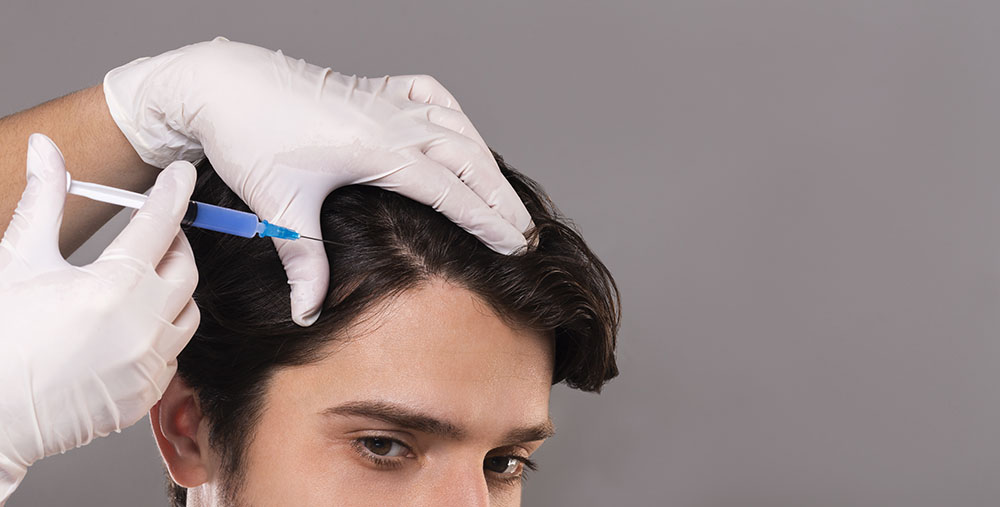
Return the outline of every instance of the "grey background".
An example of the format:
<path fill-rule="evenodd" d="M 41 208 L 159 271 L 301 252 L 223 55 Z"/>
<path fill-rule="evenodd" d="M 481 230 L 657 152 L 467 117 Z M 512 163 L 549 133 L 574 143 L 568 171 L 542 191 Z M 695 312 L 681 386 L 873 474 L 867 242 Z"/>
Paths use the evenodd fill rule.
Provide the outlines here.
<path fill-rule="evenodd" d="M 142 7 L 131 1 L 48 3 L 5 0 L 0 13 L 1 113 L 6 114 L 100 81 L 105 71 L 136 58 L 222 35 L 359 75 L 430 73 L 457 96 L 488 142 L 544 185 L 616 275 L 624 295 L 624 322 L 620 337 L 621 375 L 599 397 L 556 387 L 551 408 L 560 432 L 538 454 L 543 468 L 527 484 L 523 503 L 536 506 L 983 506 L 1000 504 L 1000 368 L 1000 232 L 998 128 L 1000 124 L 1000 5 L 995 2 L 737 1 L 584 2 L 580 1 L 265 2 L 176 0 Z M 165 505 L 160 464 L 145 420 L 120 434 L 34 465 L 10 505 Z M 121 224 L 120 217 L 74 258 L 78 263 L 95 254 Z"/>

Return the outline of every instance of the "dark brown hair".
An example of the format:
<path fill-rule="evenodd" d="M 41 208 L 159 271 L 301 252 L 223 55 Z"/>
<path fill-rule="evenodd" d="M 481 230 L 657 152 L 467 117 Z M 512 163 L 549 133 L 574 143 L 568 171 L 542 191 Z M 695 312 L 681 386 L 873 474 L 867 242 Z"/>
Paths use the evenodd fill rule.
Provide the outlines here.
<path fill-rule="evenodd" d="M 267 381 L 276 368 L 304 364 L 320 359 L 320 351 L 365 310 L 433 277 L 441 277 L 480 296 L 506 323 L 547 333 L 556 341 L 553 384 L 564 381 L 571 387 L 594 392 L 618 373 L 614 353 L 620 318 L 620 295 L 610 272 L 586 244 L 571 221 L 562 216 L 538 183 L 506 165 L 501 156 L 494 154 L 502 172 L 526 206 L 536 226 L 528 238 L 538 246 L 511 256 L 496 253 L 432 208 L 392 192 L 371 186 L 355 185 L 339 188 L 327 197 L 321 211 L 322 236 L 337 243 L 325 245 L 330 264 L 331 284 L 318 322 L 305 329 L 292 322 L 286 274 L 270 240 L 249 239 L 196 229 L 186 229 L 198 266 L 200 280 L 194 297 L 203 315 L 199 329 L 178 358 L 178 375 L 195 390 L 203 414 L 210 423 L 210 444 L 220 454 L 223 477 L 233 478 L 225 493 L 232 495 L 239 486 L 245 449 L 253 435 Z M 201 163 L 193 200 L 249 211 L 247 207 L 218 177 L 207 160 Z M 168 480 L 171 498 L 176 506 L 185 506 L 186 490 Z"/>

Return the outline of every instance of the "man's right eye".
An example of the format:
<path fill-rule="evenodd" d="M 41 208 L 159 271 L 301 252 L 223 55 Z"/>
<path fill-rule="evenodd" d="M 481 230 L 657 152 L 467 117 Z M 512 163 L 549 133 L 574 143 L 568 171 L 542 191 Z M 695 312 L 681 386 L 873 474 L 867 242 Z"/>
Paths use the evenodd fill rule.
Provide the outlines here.
<path fill-rule="evenodd" d="M 376 456 L 390 458 L 404 456 L 408 453 L 409 449 L 399 441 L 382 437 L 366 437 L 359 440 L 365 449 Z"/>

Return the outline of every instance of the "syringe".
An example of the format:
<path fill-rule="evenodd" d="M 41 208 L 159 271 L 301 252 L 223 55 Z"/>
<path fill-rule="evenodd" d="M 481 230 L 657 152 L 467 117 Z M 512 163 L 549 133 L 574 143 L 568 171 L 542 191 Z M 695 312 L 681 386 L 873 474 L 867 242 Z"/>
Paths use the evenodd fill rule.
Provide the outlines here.
<path fill-rule="evenodd" d="M 261 221 L 254 214 L 194 201 L 190 201 L 181 224 L 248 238 L 256 235 L 291 240 L 302 239 L 316 239 L 303 236 L 291 229 L 277 226 L 266 221 Z M 146 202 L 147 196 L 142 194 L 99 184 L 73 180 L 67 173 L 67 189 L 68 193 L 111 204 L 138 209 Z"/>

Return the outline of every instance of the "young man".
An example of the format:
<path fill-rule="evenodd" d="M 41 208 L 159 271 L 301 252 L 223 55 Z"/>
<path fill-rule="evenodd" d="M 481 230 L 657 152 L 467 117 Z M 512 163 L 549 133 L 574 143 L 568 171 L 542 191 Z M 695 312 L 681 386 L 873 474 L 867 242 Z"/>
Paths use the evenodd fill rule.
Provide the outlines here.
<path fill-rule="evenodd" d="M 619 296 L 612 276 L 534 181 L 511 169 L 497 156 L 498 166 L 534 219 L 526 250 L 510 257 L 493 251 L 429 207 L 385 190 L 363 186 L 341 187 L 327 198 L 319 217 L 330 263 L 330 287 L 319 320 L 310 328 L 297 327 L 288 315 L 289 302 L 279 258 L 264 242 L 196 230 L 187 231 L 199 268 L 199 284 L 194 297 L 202 313 L 201 327 L 178 358 L 178 374 L 151 412 L 154 433 L 171 478 L 171 494 L 175 505 L 348 505 L 519 506 L 522 480 L 533 466 L 530 456 L 555 429 L 548 415 L 550 385 L 561 381 L 592 392 L 617 374 L 613 352 L 620 316 Z M 238 209 L 243 204 L 204 163 L 193 198 Z"/>

